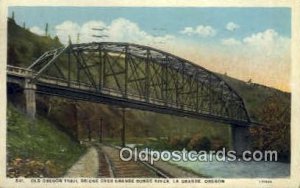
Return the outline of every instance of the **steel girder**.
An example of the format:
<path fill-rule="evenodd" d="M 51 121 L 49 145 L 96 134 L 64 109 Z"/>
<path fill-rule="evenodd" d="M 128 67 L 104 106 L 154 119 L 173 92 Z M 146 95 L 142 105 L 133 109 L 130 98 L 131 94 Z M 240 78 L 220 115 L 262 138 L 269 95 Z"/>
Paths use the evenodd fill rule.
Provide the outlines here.
<path fill-rule="evenodd" d="M 250 123 L 250 120 L 242 98 L 222 79 L 214 73 L 204 68 L 189 61 L 166 52 L 153 48 L 135 44 L 125 43 L 102 42 L 99 43 L 72 44 L 66 47 L 47 52 L 37 60 L 28 68 L 36 72 L 32 80 L 34 82 L 39 82 L 39 78 L 54 79 L 68 83 L 69 87 L 74 83 L 88 87 L 99 93 L 108 91 L 113 95 L 117 95 L 123 99 L 130 99 L 160 105 L 170 109 L 179 109 L 196 113 L 235 120 L 243 122 Z"/>

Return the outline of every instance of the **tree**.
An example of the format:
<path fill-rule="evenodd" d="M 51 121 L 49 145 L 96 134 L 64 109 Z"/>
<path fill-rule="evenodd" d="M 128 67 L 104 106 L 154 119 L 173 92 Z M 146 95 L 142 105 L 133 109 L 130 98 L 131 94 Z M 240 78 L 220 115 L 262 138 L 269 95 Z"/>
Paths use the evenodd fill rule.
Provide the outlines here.
<path fill-rule="evenodd" d="M 260 113 L 261 115 L 261 121 L 266 125 L 256 127 L 251 129 L 251 134 L 253 138 L 254 142 L 253 143 L 254 149 L 265 150 L 276 150 L 278 153 L 280 158 L 284 160 L 289 160 L 290 152 L 290 105 L 284 106 L 281 102 L 280 96 L 274 94 L 267 99 L 264 104 Z"/>
<path fill-rule="evenodd" d="M 45 30 L 45 36 L 48 36 L 48 23 L 46 23 Z"/>
<path fill-rule="evenodd" d="M 16 21 L 15 20 L 15 15 L 13 10 L 12 14 L 12 18 L 11 16 L 12 20 Z"/>
<path fill-rule="evenodd" d="M 58 44 L 60 41 L 57 35 L 54 37 L 54 39 Z"/>
<path fill-rule="evenodd" d="M 77 44 L 81 43 L 80 42 L 80 33 L 77 33 Z"/>
<path fill-rule="evenodd" d="M 68 42 L 70 46 L 72 43 L 71 37 L 72 36 L 68 35 Z"/>

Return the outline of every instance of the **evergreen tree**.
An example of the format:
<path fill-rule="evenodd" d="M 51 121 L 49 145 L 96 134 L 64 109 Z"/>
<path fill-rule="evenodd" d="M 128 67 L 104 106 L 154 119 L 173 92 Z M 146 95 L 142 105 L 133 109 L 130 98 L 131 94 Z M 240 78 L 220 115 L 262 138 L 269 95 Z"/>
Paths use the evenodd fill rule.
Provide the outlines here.
<path fill-rule="evenodd" d="M 48 23 L 46 23 L 45 30 L 45 36 L 48 36 Z"/>
<path fill-rule="evenodd" d="M 77 36 L 77 44 L 81 43 L 80 42 L 80 33 L 78 33 Z"/>

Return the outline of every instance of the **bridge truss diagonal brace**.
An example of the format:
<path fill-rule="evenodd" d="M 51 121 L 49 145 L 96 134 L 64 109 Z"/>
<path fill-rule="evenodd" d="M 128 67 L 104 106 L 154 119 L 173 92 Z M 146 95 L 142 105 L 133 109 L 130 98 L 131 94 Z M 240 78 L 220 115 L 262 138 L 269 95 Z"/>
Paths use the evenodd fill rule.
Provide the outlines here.
<path fill-rule="evenodd" d="M 54 63 L 55 63 L 55 60 L 63 53 L 68 49 L 69 49 L 69 46 L 65 46 L 67 47 L 64 47 L 61 51 L 54 53 L 52 58 L 51 60 L 47 62 L 47 64 L 42 67 L 35 75 L 32 79 L 31 82 L 34 82 L 32 83 L 36 82 L 36 81 L 42 74 L 44 72 Z M 34 62 L 37 63 L 39 62 Z"/>
<path fill-rule="evenodd" d="M 68 46 L 54 50 L 45 53 L 31 65 L 32 69 L 38 71 L 34 73 L 31 82 L 36 83 L 43 74 L 49 70 L 49 67 L 59 65 L 56 64 L 58 57 L 67 51 L 68 59 L 68 81 L 65 77 L 63 80 L 68 82 L 68 88 L 72 87 L 71 80 L 70 60 L 71 56 L 79 59 L 77 70 L 83 70 L 90 82 L 86 87 L 99 93 L 113 90 L 117 93 L 120 98 L 127 100 L 131 97 L 137 97 L 136 100 L 145 100 L 147 104 L 154 103 L 158 103 L 166 108 L 170 107 L 187 111 L 196 112 L 200 115 L 208 113 L 217 117 L 222 116 L 225 118 L 245 121 L 250 123 L 250 119 L 244 101 L 232 87 L 223 79 L 216 74 L 204 68 L 189 61 L 168 53 L 150 47 L 127 43 L 100 42 L 100 43 L 72 44 Z M 90 58 L 95 58 L 98 56 L 87 56 L 91 53 L 99 54 L 99 69 L 93 73 L 93 68 L 89 74 Z M 77 88 L 76 82 L 80 87 L 80 79 L 74 82 Z M 82 56 L 76 56 L 75 52 L 80 52 Z M 97 83 L 97 77 L 96 72 L 99 74 L 99 83 Z M 223 107 L 229 111 L 224 113 Z M 120 68 L 113 67 L 114 64 Z M 96 66 L 94 61 L 92 66 Z"/>

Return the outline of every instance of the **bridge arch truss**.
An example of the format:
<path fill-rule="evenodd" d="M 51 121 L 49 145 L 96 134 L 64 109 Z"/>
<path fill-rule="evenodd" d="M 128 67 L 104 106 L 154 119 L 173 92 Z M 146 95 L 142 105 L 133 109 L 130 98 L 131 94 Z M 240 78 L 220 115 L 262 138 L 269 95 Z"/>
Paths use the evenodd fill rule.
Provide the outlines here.
<path fill-rule="evenodd" d="M 103 42 L 99 43 L 71 44 L 68 46 L 46 52 L 27 68 L 33 72 L 32 82 L 42 85 L 46 83 L 46 80 L 56 80 L 55 84 L 64 83 L 66 88 L 71 88 L 76 85 L 83 90 L 88 90 L 96 94 L 103 94 L 113 96 L 123 100 L 127 100 L 139 102 L 142 104 L 159 106 L 161 109 L 165 108 L 171 113 L 177 114 L 181 112 L 185 115 L 189 114 L 201 117 L 221 120 L 227 122 L 234 122 L 238 124 L 248 125 L 250 121 L 245 105 L 241 97 L 221 78 L 216 74 L 202 67 L 184 59 L 163 51 L 149 47 L 135 44 L 125 43 Z"/>

